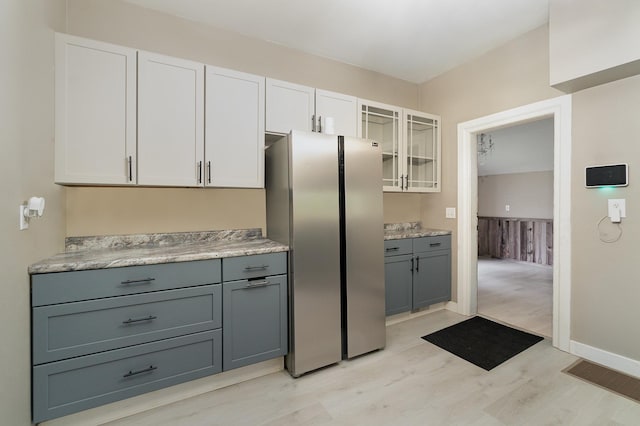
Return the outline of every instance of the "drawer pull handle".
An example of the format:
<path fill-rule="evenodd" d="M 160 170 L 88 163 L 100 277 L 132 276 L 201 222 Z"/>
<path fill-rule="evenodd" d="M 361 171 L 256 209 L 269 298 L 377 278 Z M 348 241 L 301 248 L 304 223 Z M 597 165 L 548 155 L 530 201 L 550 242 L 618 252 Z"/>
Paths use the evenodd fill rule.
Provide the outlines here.
<path fill-rule="evenodd" d="M 122 285 L 141 284 L 149 284 L 153 281 L 155 281 L 155 278 L 144 278 L 146 279 L 130 280 L 122 281 L 121 283 Z"/>
<path fill-rule="evenodd" d="M 268 280 L 263 280 L 261 281 L 257 281 L 251 282 L 244 288 L 254 288 L 267 286 L 271 284 Z"/>
<path fill-rule="evenodd" d="M 399 249 L 399 247 L 389 247 L 391 248 L 387 248 L 384 250 L 388 252 L 391 251 L 398 251 Z"/>
<path fill-rule="evenodd" d="M 147 321 L 151 321 L 157 319 L 157 316 L 151 315 L 149 315 L 149 316 L 141 318 L 131 319 L 131 318 L 121 322 L 124 324 L 131 324 L 143 322 Z"/>
<path fill-rule="evenodd" d="M 262 270 L 268 269 L 269 265 L 260 265 L 258 266 L 248 266 L 244 268 L 245 271 Z"/>
<path fill-rule="evenodd" d="M 439 242 L 437 243 L 430 243 L 430 247 L 436 247 L 441 245 L 441 243 Z"/>
<path fill-rule="evenodd" d="M 141 370 L 135 371 L 130 370 L 129 372 L 123 375 L 123 378 L 126 378 L 150 372 L 157 370 L 157 366 L 150 365 L 149 367 Z"/>

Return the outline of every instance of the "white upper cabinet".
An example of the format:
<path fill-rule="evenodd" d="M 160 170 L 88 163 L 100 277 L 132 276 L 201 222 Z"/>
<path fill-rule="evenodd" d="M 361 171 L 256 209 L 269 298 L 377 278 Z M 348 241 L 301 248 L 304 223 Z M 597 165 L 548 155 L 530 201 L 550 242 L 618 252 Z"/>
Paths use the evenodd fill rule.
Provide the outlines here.
<path fill-rule="evenodd" d="M 267 78 L 266 83 L 266 131 L 268 132 L 288 134 L 292 129 L 298 130 L 309 131 L 315 130 L 314 126 L 315 104 L 315 89 L 310 87 L 295 84 L 283 81 Z"/>
<path fill-rule="evenodd" d="M 383 181 L 383 191 L 402 191 L 404 182 L 401 181 L 403 177 L 402 142 L 403 138 L 402 127 L 402 108 L 394 106 L 361 99 L 358 103 L 358 109 L 360 113 L 360 124 L 358 128 L 358 137 L 373 140 L 379 143 L 382 149 Z"/>
<path fill-rule="evenodd" d="M 138 55 L 138 183 L 142 185 L 177 186 L 202 186 L 204 181 L 204 64 L 140 51 Z"/>
<path fill-rule="evenodd" d="M 265 77 L 253 75 L 206 65 L 206 87 L 205 102 L 206 106 L 205 129 L 205 186 L 216 187 L 235 187 L 258 188 L 264 187 L 264 143 L 265 121 Z"/>
<path fill-rule="evenodd" d="M 286 134 L 293 130 L 298 130 L 320 132 L 329 132 L 338 135 L 357 137 L 357 98 L 348 95 L 322 90 L 287 82 L 266 78 L 266 132 Z M 327 125 L 327 118 L 332 122 Z M 331 132 L 330 126 L 334 126 Z"/>
<path fill-rule="evenodd" d="M 136 184 L 136 50 L 62 34 L 55 35 L 55 182 L 63 184 L 108 184 L 123 185 Z"/>
<path fill-rule="evenodd" d="M 405 135 L 403 144 L 404 152 L 403 156 L 404 164 L 404 190 L 411 192 L 440 192 L 441 164 L 440 120 L 439 116 L 411 110 L 403 109 L 403 118 Z"/>
<path fill-rule="evenodd" d="M 357 105 L 358 101 L 356 97 L 328 91 L 316 89 L 315 101 L 318 126 L 316 130 L 322 133 L 330 133 L 343 136 L 356 137 L 357 133 L 358 122 Z M 327 124 L 327 119 L 333 122 Z M 333 125 L 333 129 L 329 128 Z"/>

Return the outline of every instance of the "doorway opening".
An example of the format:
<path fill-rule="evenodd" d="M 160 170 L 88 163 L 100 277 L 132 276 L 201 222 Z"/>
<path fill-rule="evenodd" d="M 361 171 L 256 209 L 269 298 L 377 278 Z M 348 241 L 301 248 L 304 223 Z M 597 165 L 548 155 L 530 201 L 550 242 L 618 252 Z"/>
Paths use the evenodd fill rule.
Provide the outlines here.
<path fill-rule="evenodd" d="M 478 181 L 477 148 L 476 135 L 518 124 L 522 124 L 545 118 L 553 118 L 554 159 L 553 196 L 553 286 L 552 336 L 553 346 L 569 352 L 570 334 L 571 258 L 570 204 L 571 200 L 571 95 L 566 95 L 501 112 L 458 124 L 458 207 L 459 213 L 457 243 L 458 241 L 458 311 L 465 315 L 473 315 L 477 313 L 478 305 L 478 240 Z"/>
<path fill-rule="evenodd" d="M 513 125 L 477 135 L 478 204 L 478 313 L 486 317 L 547 338 L 552 338 L 553 269 L 553 118 L 544 118 L 539 120 Z"/>

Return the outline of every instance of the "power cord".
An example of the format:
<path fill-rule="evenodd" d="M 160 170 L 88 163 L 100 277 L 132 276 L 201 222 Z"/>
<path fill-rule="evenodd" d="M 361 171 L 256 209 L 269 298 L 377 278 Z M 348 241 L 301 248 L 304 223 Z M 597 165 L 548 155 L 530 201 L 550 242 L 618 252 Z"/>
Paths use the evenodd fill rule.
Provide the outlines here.
<path fill-rule="evenodd" d="M 608 232 L 601 230 L 601 226 L 605 219 L 609 217 L 608 215 L 604 215 L 597 223 L 597 227 L 599 235 L 600 240 L 605 243 L 613 243 L 618 241 L 621 237 L 623 233 L 623 230 L 620 223 L 609 222 L 613 225 L 616 225 L 617 229 L 617 235 L 611 238 L 607 238 L 609 234 Z"/>

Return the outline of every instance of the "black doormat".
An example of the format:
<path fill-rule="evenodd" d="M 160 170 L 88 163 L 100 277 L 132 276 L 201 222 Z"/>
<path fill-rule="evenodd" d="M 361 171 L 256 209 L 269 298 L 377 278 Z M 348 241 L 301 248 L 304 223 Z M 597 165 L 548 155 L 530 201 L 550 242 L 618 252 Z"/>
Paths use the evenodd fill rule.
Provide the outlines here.
<path fill-rule="evenodd" d="M 440 347 L 463 359 L 476 365 L 488 371 L 542 340 L 542 337 L 527 333 L 477 316 L 423 337 L 421 338 Z"/>

